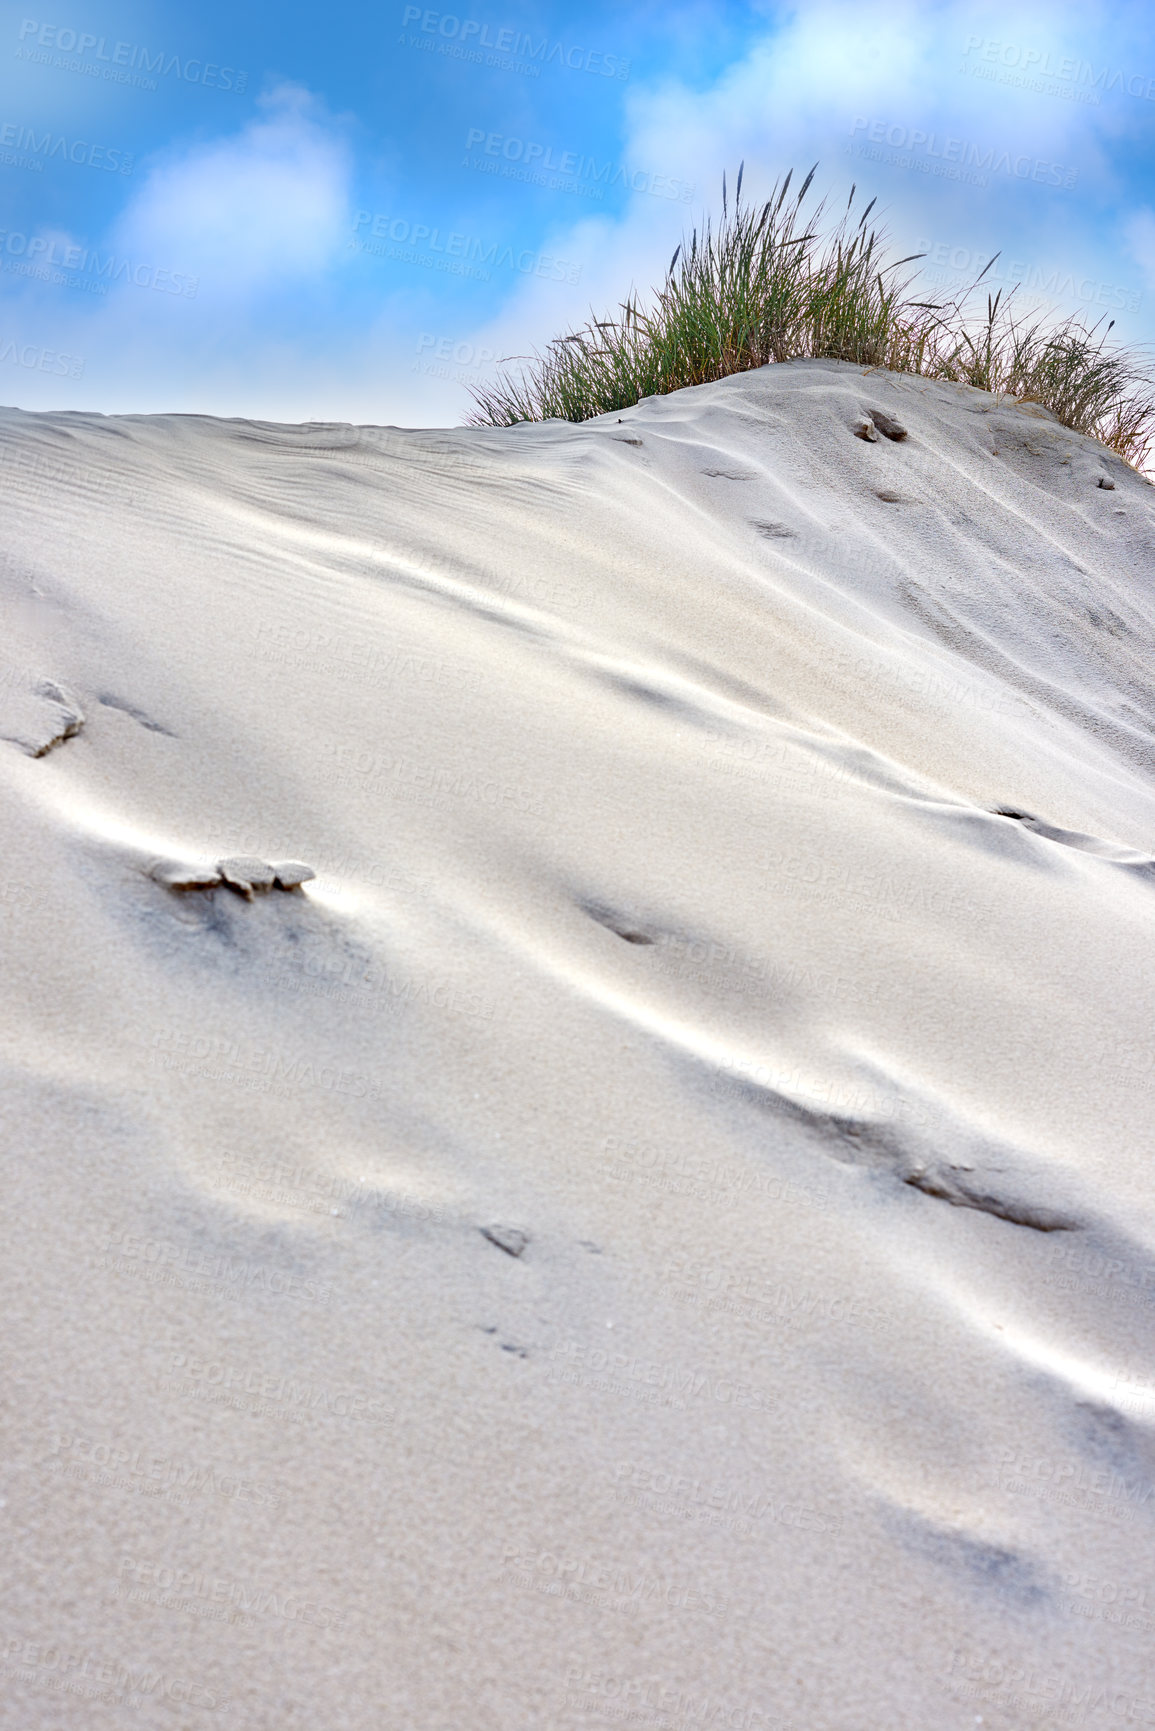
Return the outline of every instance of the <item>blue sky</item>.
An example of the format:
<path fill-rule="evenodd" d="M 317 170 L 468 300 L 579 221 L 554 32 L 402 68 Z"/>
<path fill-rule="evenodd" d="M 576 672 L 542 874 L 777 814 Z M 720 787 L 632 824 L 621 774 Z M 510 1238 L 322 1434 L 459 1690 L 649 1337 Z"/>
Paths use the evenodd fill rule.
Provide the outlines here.
<path fill-rule="evenodd" d="M 744 159 L 752 197 L 789 168 L 819 163 L 816 184 L 838 204 L 853 183 L 878 200 L 896 247 L 927 250 L 928 286 L 959 288 L 1001 247 L 997 279 L 1058 310 L 1116 317 L 1118 333 L 1141 343 L 1155 335 L 1155 46 L 1148 5 L 907 5 L 904 0 L 833 0 L 795 9 L 759 4 L 520 5 L 514 0 L 464 0 L 456 12 L 399 3 L 155 4 L 140 0 L 19 0 L 0 12 L 0 401 L 22 405 L 447 426 L 466 418 L 469 382 L 660 279 L 681 234 L 719 203 L 721 175 Z"/>

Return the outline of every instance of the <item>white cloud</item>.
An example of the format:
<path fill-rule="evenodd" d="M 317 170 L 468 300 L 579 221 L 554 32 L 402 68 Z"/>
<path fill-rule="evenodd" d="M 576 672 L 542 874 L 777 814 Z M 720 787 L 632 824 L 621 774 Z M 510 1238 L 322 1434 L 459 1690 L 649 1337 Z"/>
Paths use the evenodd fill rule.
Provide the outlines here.
<path fill-rule="evenodd" d="M 348 222 L 350 162 L 342 141 L 327 127 L 308 91 L 284 84 L 261 99 L 262 115 L 236 136 L 201 145 L 155 166 L 121 218 L 113 244 L 122 252 L 198 276 L 214 298 L 250 298 L 279 284 L 323 273 L 339 254 Z"/>
<path fill-rule="evenodd" d="M 559 193 L 548 232 L 533 237 L 539 251 L 583 266 L 578 284 L 525 274 L 510 277 L 508 297 L 495 316 L 490 295 L 472 304 L 425 271 L 387 280 L 375 305 L 349 259 L 353 169 L 342 126 L 304 89 L 284 85 L 265 98 L 256 119 L 231 136 L 186 146 L 142 165 L 143 179 L 100 251 L 200 280 L 195 298 L 115 280 L 106 298 L 75 295 L 36 307 L 29 284 L 17 334 L 88 358 L 83 380 L 70 392 L 106 409 L 186 407 L 287 418 L 332 416 L 425 425 L 462 419 L 469 405 L 461 385 L 492 370 L 447 354 L 524 354 L 595 313 L 611 312 L 633 287 L 644 297 L 661 280 L 682 230 L 719 203 L 720 175 L 745 159 L 748 197 L 765 196 L 777 175 L 820 161 L 816 187 L 840 205 L 854 179 L 862 201 L 877 193 L 883 222 L 902 253 L 929 239 L 941 258 L 985 259 L 1002 247 L 1005 271 L 1080 295 L 1088 308 L 1149 312 L 1143 280 L 1155 287 L 1155 212 L 1128 207 L 1120 168 L 1136 157 L 1151 104 L 1119 94 L 1086 104 L 967 74 L 968 42 L 997 40 L 1031 54 L 1084 55 L 1098 68 L 1147 66 L 1140 26 L 1145 8 L 1116 0 L 1108 18 L 1093 1 L 983 0 L 811 0 L 768 18 L 742 56 L 710 83 L 637 76 L 625 91 L 625 132 L 613 159 L 645 173 L 647 185 L 694 183 L 694 203 L 637 191 L 620 215 Z M 854 152 L 856 120 L 934 136 L 929 165 L 948 135 L 986 151 L 1007 151 L 1077 167 L 1077 188 L 1058 192 L 1002 172 L 983 188 Z M 327 292 L 336 273 L 349 310 L 336 316 Z M 511 199 L 509 221 L 521 224 L 520 207 Z"/>
<path fill-rule="evenodd" d="M 633 283 L 644 292 L 662 278 L 683 222 L 707 207 L 718 211 L 723 168 L 733 189 L 734 171 L 744 158 L 746 195 L 756 201 L 791 166 L 797 178 L 818 160 L 815 193 L 828 193 L 833 214 L 857 181 L 858 207 L 877 194 L 876 216 L 903 253 L 926 241 L 951 256 L 976 260 L 972 274 L 1000 247 L 1028 277 L 1109 287 L 1110 295 L 1093 309 L 1129 303 L 1137 276 L 1104 228 L 1100 199 L 1115 180 L 1114 149 L 1120 132 L 1145 120 L 1145 104 L 1117 98 L 1100 106 L 970 73 L 990 42 L 1016 45 L 1009 58 L 1087 56 L 1098 68 L 1128 65 L 1130 14 L 1122 10 L 1113 42 L 1086 6 L 1063 0 L 1043 10 L 1030 0 L 999 7 L 952 3 L 929 8 L 919 0 L 818 0 L 783 16 L 708 88 L 693 90 L 675 79 L 634 90 L 628 101 L 629 134 L 622 156 L 658 174 L 697 183 L 695 208 L 636 195 L 620 218 L 580 219 L 550 242 L 560 254 L 585 261 L 581 286 L 568 292 L 563 306 L 546 285 L 526 281 L 484 329 L 462 334 L 503 353 L 539 346 L 586 317 L 591 301 L 598 311 L 615 306 Z M 949 137 L 977 156 L 1019 165 L 988 172 L 986 187 L 950 178 L 943 148 Z M 920 159 L 915 168 L 857 153 L 873 122 L 905 138 L 892 156 Z M 1155 267 L 1155 219 L 1148 214 L 1131 224 L 1132 251 L 1149 272 Z M 1059 168 L 1075 179 L 1069 188 L 1046 184 Z"/>

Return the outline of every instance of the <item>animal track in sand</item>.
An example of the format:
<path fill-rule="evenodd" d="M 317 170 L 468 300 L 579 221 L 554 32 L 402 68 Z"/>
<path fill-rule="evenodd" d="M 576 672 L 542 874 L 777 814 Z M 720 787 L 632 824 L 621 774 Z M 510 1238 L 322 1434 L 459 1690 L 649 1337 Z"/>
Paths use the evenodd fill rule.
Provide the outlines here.
<path fill-rule="evenodd" d="M 859 1115 L 852 1111 L 809 1105 L 768 1084 L 750 1081 L 740 1090 L 756 1105 L 791 1119 L 820 1136 L 825 1154 L 841 1163 L 886 1172 L 905 1185 L 953 1206 L 983 1212 L 1008 1223 L 1046 1233 L 1082 1230 L 1082 1222 L 1056 1209 L 996 1193 L 991 1181 L 973 1164 L 921 1157 L 915 1150 L 920 1139 L 916 1126 L 898 1120 Z M 974 1159 L 984 1161 L 985 1149 L 977 1147 Z"/>
<path fill-rule="evenodd" d="M 1016 808 L 996 808 L 992 815 L 1013 820 L 1040 837 L 1110 864 L 1119 865 L 1145 875 L 1155 874 L 1155 859 L 1137 850 L 1122 847 L 1089 834 L 1062 828 Z"/>
<path fill-rule="evenodd" d="M 968 1578 L 985 1592 L 995 1591 L 1010 1601 L 1025 1605 L 1043 1604 L 1050 1595 L 1047 1579 L 1029 1555 L 1012 1545 L 1000 1544 L 962 1526 L 953 1527 L 916 1509 L 890 1504 L 885 1517 L 906 1544 L 932 1561 L 952 1571 L 962 1580 Z"/>
<path fill-rule="evenodd" d="M 790 539 L 797 538 L 797 532 L 785 525 L 774 521 L 750 520 L 752 526 L 758 534 L 767 539 Z"/>
<path fill-rule="evenodd" d="M 103 706 L 117 711 L 126 715 L 148 731 L 159 733 L 169 737 L 176 737 L 172 730 L 148 716 L 145 712 L 126 701 L 110 693 L 100 693 L 97 701 Z"/>
<path fill-rule="evenodd" d="M 513 1258 L 520 1258 L 530 1242 L 529 1237 L 523 1230 L 507 1226 L 493 1225 L 479 1229 L 484 1238 Z"/>
<path fill-rule="evenodd" d="M 581 903 L 582 910 L 592 919 L 628 943 L 636 945 L 652 945 L 655 941 L 653 936 L 642 931 L 622 916 L 600 904 Z"/>
<path fill-rule="evenodd" d="M 1043 1233 L 1080 1230 L 1079 1223 L 1057 1212 L 1026 1203 L 1009 1200 L 971 1189 L 967 1183 L 954 1175 L 969 1168 L 948 1165 L 935 1169 L 919 1169 L 906 1173 L 903 1182 L 929 1196 L 949 1202 L 953 1206 L 975 1209 L 1016 1225 L 1028 1227 Z"/>
<path fill-rule="evenodd" d="M 529 1353 L 525 1347 L 508 1341 L 499 1342 L 500 1348 L 503 1352 L 517 1356 L 523 1359 L 528 1359 Z M 496 1325 L 478 1325 L 483 1333 L 490 1336 L 497 1335 L 498 1329 Z"/>

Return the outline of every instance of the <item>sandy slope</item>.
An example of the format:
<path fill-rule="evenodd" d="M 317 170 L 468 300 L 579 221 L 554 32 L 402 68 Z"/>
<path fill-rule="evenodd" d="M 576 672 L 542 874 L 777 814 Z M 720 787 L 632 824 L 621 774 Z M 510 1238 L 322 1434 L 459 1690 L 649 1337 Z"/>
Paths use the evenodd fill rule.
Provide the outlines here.
<path fill-rule="evenodd" d="M 614 1726 L 852 1731 L 1155 1725 L 1155 1207 L 1151 1123 L 1155 937 L 1155 493 L 1099 446 L 980 392 L 804 362 L 686 391 L 589 424 L 446 432 L 4 411 L 1 715 L 6 1253 L 4 1727 L 595 1731 Z M 201 867 L 235 854 L 306 861 L 318 875 L 303 891 L 171 890 L 146 874 L 158 856 Z M 900 420 L 909 438 L 863 440 L 851 428 L 872 407 Z"/>

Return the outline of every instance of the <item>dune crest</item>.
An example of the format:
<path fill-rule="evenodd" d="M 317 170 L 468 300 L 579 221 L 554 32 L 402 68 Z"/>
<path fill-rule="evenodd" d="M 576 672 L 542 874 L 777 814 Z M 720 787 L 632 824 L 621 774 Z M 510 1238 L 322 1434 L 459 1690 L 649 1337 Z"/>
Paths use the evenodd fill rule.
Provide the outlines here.
<path fill-rule="evenodd" d="M 9 1603 L 4 1678 L 14 1725 L 138 1726 L 345 1727 L 862 1731 L 1152 1723 L 1150 1549 L 1155 1530 L 1155 1189 L 1150 1108 L 1155 1059 L 1155 491 L 1118 458 L 1029 404 L 834 362 L 796 362 L 652 400 L 595 421 L 447 431 L 0 410 L 8 483 L 0 582 L 9 629 L 0 666 L 6 1139 Z"/>

